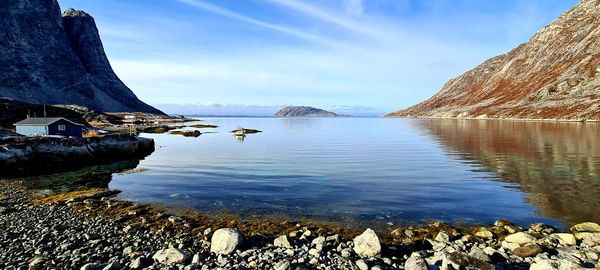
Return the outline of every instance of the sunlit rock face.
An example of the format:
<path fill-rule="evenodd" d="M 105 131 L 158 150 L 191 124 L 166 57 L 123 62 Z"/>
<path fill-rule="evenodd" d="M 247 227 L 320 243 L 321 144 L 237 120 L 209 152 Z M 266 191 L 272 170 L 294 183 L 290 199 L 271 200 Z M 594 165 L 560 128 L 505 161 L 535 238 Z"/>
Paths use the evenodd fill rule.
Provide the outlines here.
<path fill-rule="evenodd" d="M 509 53 L 489 59 L 474 69 L 448 82 L 439 93 L 427 100 L 412 107 L 387 115 L 391 117 L 478 118 L 578 119 L 589 119 L 600 120 L 600 0 L 582 0 L 580 3 L 540 31 L 528 42 L 517 47 Z"/>
<path fill-rule="evenodd" d="M 542 216 L 549 216 L 570 224 L 588 221 L 600 221 L 600 193 L 600 138 L 600 124 L 543 122 L 476 120 L 424 120 L 416 123 L 428 134 L 434 137 L 451 153 L 465 153 L 457 157 L 479 169 L 497 174 L 511 188 L 517 188 L 526 193 L 528 202 L 540 208 Z"/>
<path fill-rule="evenodd" d="M 94 19 L 85 12 L 69 9 L 62 14 L 56 0 L 12 0 L 10 1 L 0 1 L 0 60 L 0 97 L 8 97 L 25 102 L 51 104 L 73 104 L 82 105 L 100 111 L 138 111 L 154 113 L 162 112 L 140 101 L 130 89 L 115 75 L 105 54 Z"/>

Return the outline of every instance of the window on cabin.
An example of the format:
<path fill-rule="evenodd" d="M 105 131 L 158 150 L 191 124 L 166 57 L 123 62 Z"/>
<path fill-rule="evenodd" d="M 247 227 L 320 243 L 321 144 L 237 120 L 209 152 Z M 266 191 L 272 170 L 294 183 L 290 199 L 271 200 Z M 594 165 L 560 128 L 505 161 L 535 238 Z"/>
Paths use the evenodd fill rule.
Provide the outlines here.
<path fill-rule="evenodd" d="M 65 131 L 66 129 L 66 125 L 58 125 L 58 130 L 61 131 Z"/>

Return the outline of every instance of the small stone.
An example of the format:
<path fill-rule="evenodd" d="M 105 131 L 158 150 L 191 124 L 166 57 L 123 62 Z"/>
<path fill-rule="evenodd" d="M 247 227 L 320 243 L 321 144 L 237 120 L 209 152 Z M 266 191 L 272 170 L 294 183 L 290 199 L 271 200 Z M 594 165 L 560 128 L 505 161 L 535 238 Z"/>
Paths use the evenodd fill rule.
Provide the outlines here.
<path fill-rule="evenodd" d="M 152 258 L 156 261 L 162 264 L 167 265 L 181 263 L 185 262 L 188 258 L 187 254 L 180 250 L 176 248 L 170 248 L 168 249 L 163 249 L 158 251 Z"/>
<path fill-rule="evenodd" d="M 251 268 L 257 268 L 257 263 L 254 261 L 252 261 L 248 263 L 248 266 Z"/>
<path fill-rule="evenodd" d="M 444 243 L 449 243 L 451 237 L 449 233 L 442 231 L 440 231 L 435 238 L 436 241 Z"/>
<path fill-rule="evenodd" d="M 591 222 L 588 222 L 584 223 L 576 224 L 569 229 L 573 232 L 600 232 L 600 225 L 599 225 L 596 223 Z"/>
<path fill-rule="evenodd" d="M 547 259 L 543 259 L 541 260 L 537 260 L 530 266 L 530 270 L 562 270 L 581 269 L 581 267 L 577 264 L 567 260 L 562 260 L 560 261 Z"/>
<path fill-rule="evenodd" d="M 82 270 L 95 270 L 96 268 L 96 264 L 94 263 L 88 263 L 84 265 L 79 269 Z"/>
<path fill-rule="evenodd" d="M 513 225 L 513 223 L 507 220 L 503 219 L 498 219 L 500 220 L 496 220 L 494 224 L 497 227 L 503 227 L 509 225 Z"/>
<path fill-rule="evenodd" d="M 583 245 L 593 247 L 591 246 L 595 246 L 600 245 L 600 233 L 596 232 L 578 232 L 574 234 L 574 236 L 577 240 L 581 240 Z"/>
<path fill-rule="evenodd" d="M 291 269 L 291 265 L 289 261 L 285 260 L 278 263 L 274 266 L 274 270 L 289 270 Z"/>
<path fill-rule="evenodd" d="M 464 269 L 462 268 L 470 269 L 491 270 L 495 270 L 495 267 L 490 263 L 473 258 L 465 254 L 458 252 L 454 252 L 450 253 L 445 253 L 443 257 L 442 267 L 448 270 L 450 265 L 455 269 Z"/>
<path fill-rule="evenodd" d="M 375 257 L 381 254 L 381 247 L 379 239 L 374 231 L 370 229 L 368 229 L 360 235 L 355 238 L 353 242 L 354 244 L 354 250 L 356 254 L 362 257 Z"/>
<path fill-rule="evenodd" d="M 360 259 L 355 262 L 356 266 L 361 270 L 368 270 L 369 268 L 367 264 L 364 260 Z"/>
<path fill-rule="evenodd" d="M 124 248 L 122 254 L 125 256 L 127 256 L 134 252 L 134 248 L 131 246 L 127 246 L 129 247 Z"/>
<path fill-rule="evenodd" d="M 122 268 L 120 264 L 117 262 L 112 262 L 110 263 L 103 268 L 101 269 L 104 270 L 120 270 Z"/>
<path fill-rule="evenodd" d="M 519 232 L 511 235 L 509 235 L 504 239 L 509 243 L 515 243 L 521 245 L 528 244 L 533 242 L 537 239 L 536 238 L 526 233 L 522 232 Z"/>
<path fill-rule="evenodd" d="M 561 245 L 565 245 L 570 246 L 576 245 L 576 240 L 573 234 L 567 233 L 557 233 L 550 235 L 549 238 L 556 239 L 557 239 Z"/>
<path fill-rule="evenodd" d="M 241 234 L 237 230 L 229 228 L 223 228 L 215 231 L 211 239 L 211 244 L 210 251 L 214 253 L 225 254 L 231 254 L 241 245 L 243 240 Z"/>
<path fill-rule="evenodd" d="M 274 246 L 278 247 L 291 248 L 292 248 L 292 246 L 289 241 L 287 237 L 288 236 L 282 235 L 280 236 L 274 240 Z"/>
<path fill-rule="evenodd" d="M 326 239 L 324 238 L 326 237 L 320 236 L 318 237 L 314 239 L 313 239 L 312 243 L 316 245 L 322 245 L 324 244 Z"/>
<path fill-rule="evenodd" d="M 534 244 L 532 245 L 528 245 L 523 247 L 519 247 L 513 250 L 513 254 L 523 258 L 530 257 L 534 257 L 538 255 L 538 254 L 542 252 L 542 250 L 540 246 Z"/>
<path fill-rule="evenodd" d="M 413 252 L 408 260 L 405 262 L 404 267 L 405 270 L 428 270 L 428 265 L 426 261 L 421 253 Z"/>
<path fill-rule="evenodd" d="M 476 231 L 475 235 L 480 238 L 487 239 L 493 239 L 494 236 L 493 233 L 486 228 L 482 228 L 477 232 Z"/>
<path fill-rule="evenodd" d="M 135 258 L 130 264 L 129 267 L 132 269 L 141 269 L 148 266 L 149 265 L 153 263 L 148 259 L 145 257 L 140 256 L 140 257 Z"/>
<path fill-rule="evenodd" d="M 30 270 L 32 268 L 38 268 L 42 266 L 43 264 L 47 259 L 46 257 L 42 256 L 35 256 L 30 262 L 28 266 L 29 266 Z"/>
<path fill-rule="evenodd" d="M 506 241 L 502 241 L 501 244 L 502 247 L 511 251 L 513 251 L 515 249 L 520 247 L 521 246 L 517 243 L 511 243 Z"/>

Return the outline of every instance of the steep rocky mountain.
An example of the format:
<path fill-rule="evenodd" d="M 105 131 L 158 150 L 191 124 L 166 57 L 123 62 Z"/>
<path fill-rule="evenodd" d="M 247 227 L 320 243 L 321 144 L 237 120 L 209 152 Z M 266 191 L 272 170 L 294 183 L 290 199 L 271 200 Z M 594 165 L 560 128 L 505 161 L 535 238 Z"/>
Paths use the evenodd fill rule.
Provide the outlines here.
<path fill-rule="evenodd" d="M 519 46 L 510 52 L 488 60 L 474 69 L 448 82 L 439 93 L 424 102 L 403 110 L 389 114 L 388 117 L 476 118 L 556 119 L 589 120 L 600 120 L 600 0 L 583 0 L 577 5 L 540 31 L 528 42 Z"/>
<path fill-rule="evenodd" d="M 7 97 L 31 103 L 46 104 L 72 104 L 81 105 L 99 111 L 119 112 L 124 111 L 139 111 L 159 114 L 163 113 L 139 100 L 135 95 L 114 73 L 106 56 L 94 19 L 85 12 L 69 9 L 62 13 L 56 0 L 11 0 L 9 1 L 0 1 L 0 97 Z"/>
<path fill-rule="evenodd" d="M 275 117 L 337 117 L 338 115 L 334 113 L 325 110 L 312 107 L 304 106 L 288 106 L 278 111 L 275 115 Z"/>

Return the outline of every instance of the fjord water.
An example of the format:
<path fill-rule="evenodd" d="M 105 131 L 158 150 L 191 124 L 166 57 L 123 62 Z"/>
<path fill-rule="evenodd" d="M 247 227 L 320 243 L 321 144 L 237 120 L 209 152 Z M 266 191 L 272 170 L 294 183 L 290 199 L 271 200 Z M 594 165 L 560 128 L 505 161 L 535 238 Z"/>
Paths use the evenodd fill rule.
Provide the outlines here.
<path fill-rule="evenodd" d="M 311 217 L 339 222 L 419 223 L 430 219 L 456 223 L 491 223 L 498 218 L 506 218 L 520 224 L 543 222 L 560 226 L 581 221 L 600 221 L 600 178 L 598 170 L 600 163 L 600 125 L 585 123 L 529 122 L 462 120 L 435 120 L 360 118 L 311 118 L 291 119 L 269 118 L 205 118 L 199 123 L 219 125 L 217 129 L 202 129 L 203 135 L 193 138 L 163 134 L 143 134 L 156 140 L 156 151 L 140 163 L 135 170 L 114 174 L 109 186 L 123 191 L 121 198 L 137 202 L 156 202 L 210 211 L 219 210 L 241 214 L 274 214 L 295 217 Z M 247 136 L 242 143 L 228 132 L 238 127 L 255 128 L 265 132 Z"/>

